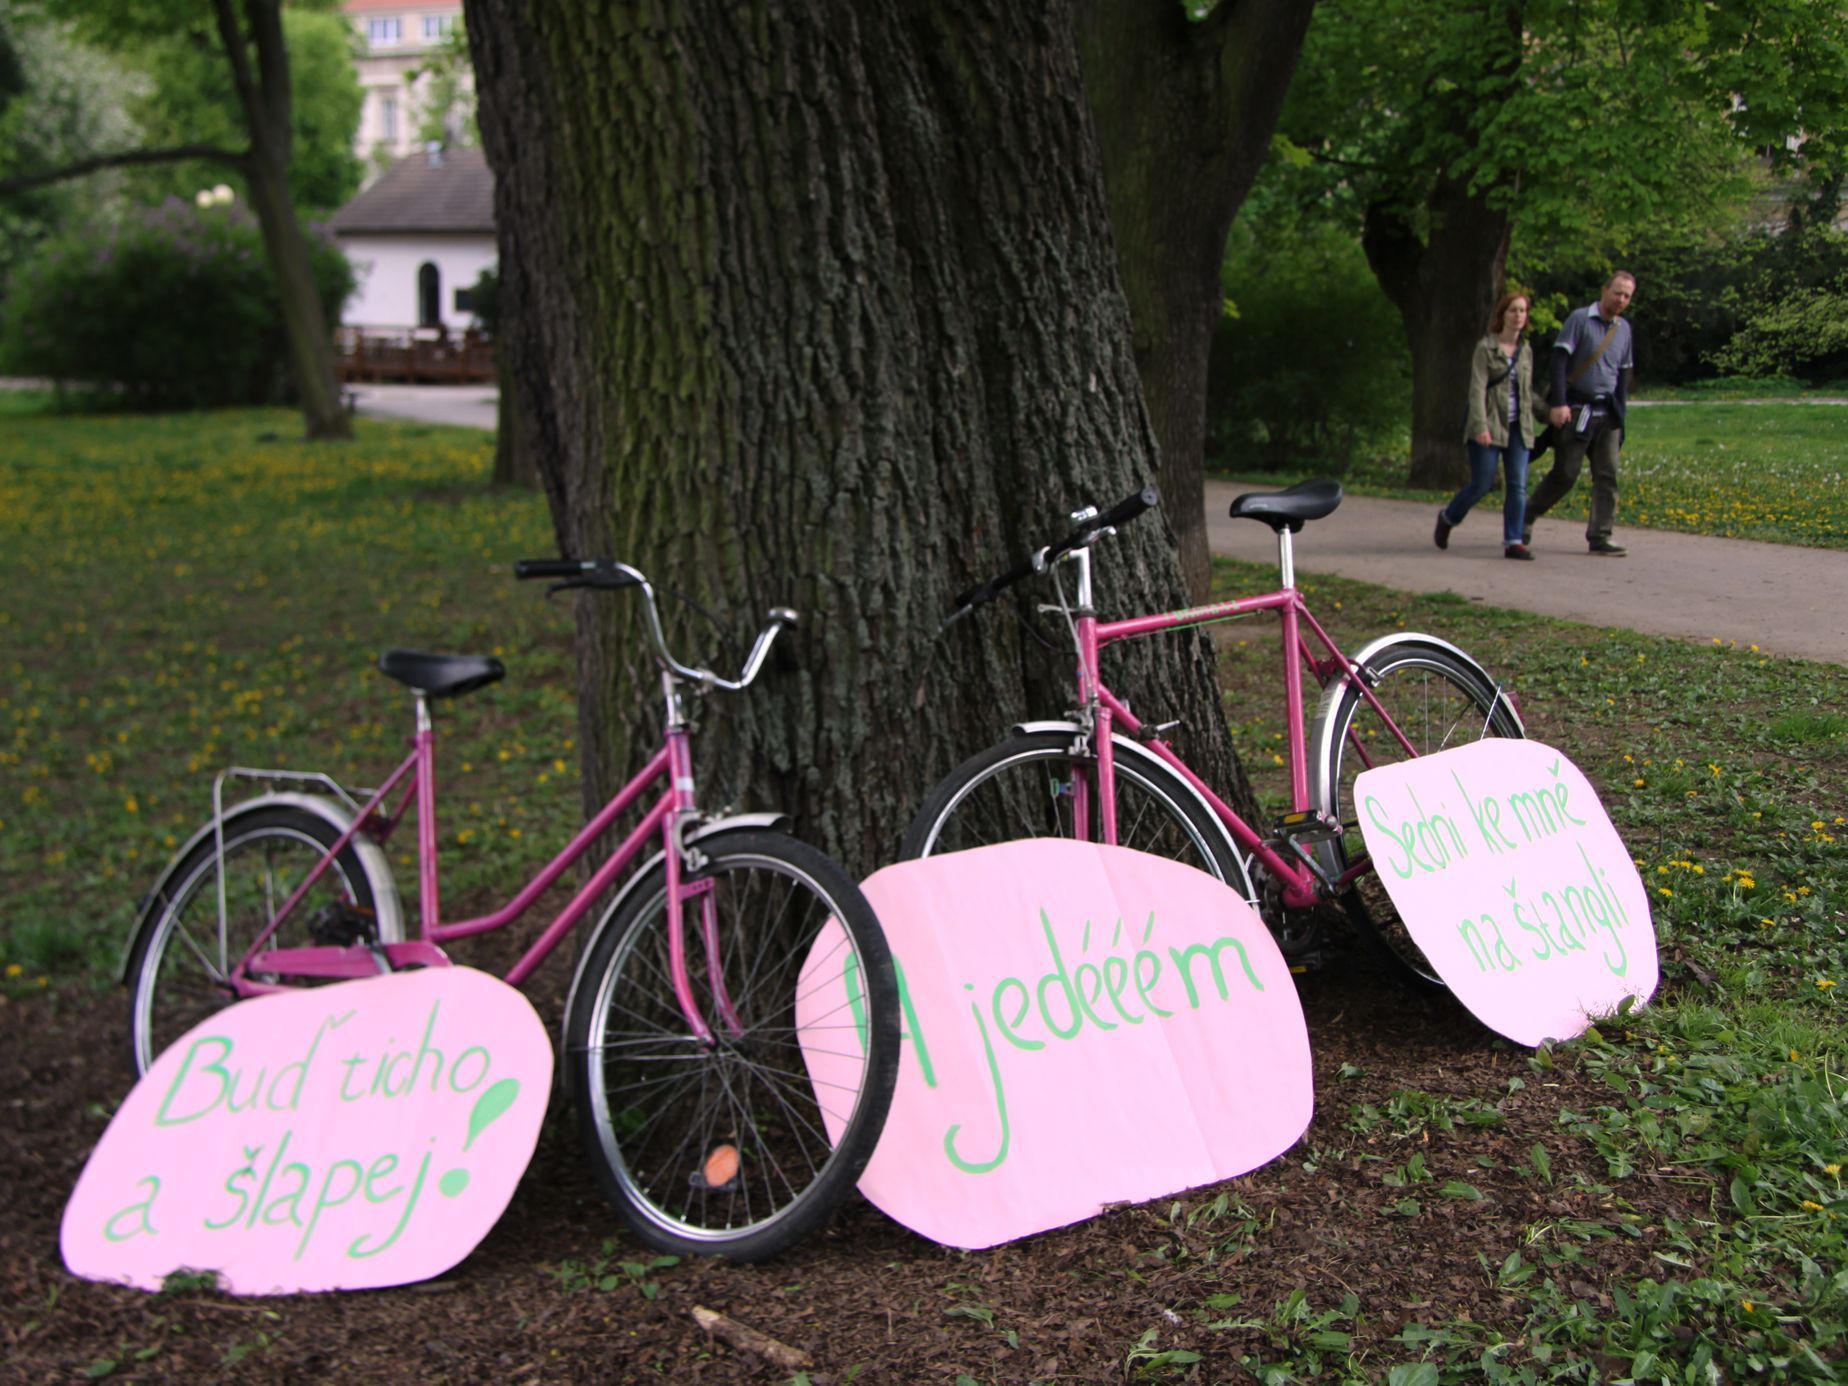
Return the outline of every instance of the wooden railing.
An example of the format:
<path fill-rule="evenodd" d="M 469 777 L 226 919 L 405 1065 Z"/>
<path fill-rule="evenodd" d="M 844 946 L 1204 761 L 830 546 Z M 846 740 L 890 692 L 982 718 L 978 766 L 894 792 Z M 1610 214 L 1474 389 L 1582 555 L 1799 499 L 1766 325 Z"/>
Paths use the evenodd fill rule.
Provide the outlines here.
<path fill-rule="evenodd" d="M 336 334 L 337 366 L 341 382 L 468 383 L 495 379 L 494 349 L 491 341 L 471 328 L 458 335 L 439 329 L 380 328 L 342 325 Z"/>

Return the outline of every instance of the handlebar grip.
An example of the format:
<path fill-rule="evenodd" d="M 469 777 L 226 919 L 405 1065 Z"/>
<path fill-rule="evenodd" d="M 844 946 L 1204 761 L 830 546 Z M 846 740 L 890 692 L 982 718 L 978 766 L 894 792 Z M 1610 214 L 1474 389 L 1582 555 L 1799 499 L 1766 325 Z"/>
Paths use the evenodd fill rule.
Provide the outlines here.
<path fill-rule="evenodd" d="M 1000 592 L 1032 575 L 1036 570 L 1032 560 L 1023 562 L 1008 572 L 988 579 L 958 595 L 953 602 L 956 609 L 972 608 L 983 604 L 997 596 Z"/>
<path fill-rule="evenodd" d="M 1158 506 L 1160 500 L 1155 486 L 1147 486 L 1125 498 L 1116 505 L 1090 523 L 1090 528 L 1103 528 L 1119 526 Z"/>
<path fill-rule="evenodd" d="M 565 559 L 522 559 L 514 563 L 514 576 L 520 580 L 575 577 L 595 565 L 588 563 Z"/>

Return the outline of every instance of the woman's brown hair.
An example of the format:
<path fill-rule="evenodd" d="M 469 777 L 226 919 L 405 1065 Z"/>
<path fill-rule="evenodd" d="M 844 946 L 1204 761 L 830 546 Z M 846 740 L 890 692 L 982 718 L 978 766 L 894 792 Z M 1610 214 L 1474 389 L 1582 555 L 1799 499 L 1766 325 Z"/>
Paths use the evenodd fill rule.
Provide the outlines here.
<path fill-rule="evenodd" d="M 1493 334 L 1498 334 L 1502 331 L 1507 311 L 1510 305 L 1517 300 L 1525 302 L 1531 309 L 1531 301 L 1528 295 L 1522 292 L 1515 291 L 1506 293 L 1498 300 L 1491 316 L 1488 331 Z"/>

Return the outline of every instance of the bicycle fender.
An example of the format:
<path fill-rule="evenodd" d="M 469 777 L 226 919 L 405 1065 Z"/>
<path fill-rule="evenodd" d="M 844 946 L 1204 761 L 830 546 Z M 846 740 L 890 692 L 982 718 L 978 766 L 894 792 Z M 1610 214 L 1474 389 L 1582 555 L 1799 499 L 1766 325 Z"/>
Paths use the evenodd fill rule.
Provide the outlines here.
<path fill-rule="evenodd" d="M 361 835 L 350 842 L 372 894 L 381 940 L 400 941 L 405 937 L 402 903 L 385 854 L 377 843 Z M 355 816 L 345 805 L 324 796 L 275 791 L 230 806 L 223 812 L 226 828 L 257 810 L 281 807 L 306 811 L 343 834 L 351 825 Z M 134 945 L 150 914 L 183 863 L 200 844 L 211 840 L 215 832 L 215 821 L 208 819 L 175 853 L 153 885 L 137 904 L 134 925 L 122 950 L 117 971 L 119 984 L 127 985 L 127 973 Z"/>
<path fill-rule="evenodd" d="M 658 851 L 629 873 L 611 904 L 603 911 L 579 948 L 564 1006 L 560 1011 L 558 1052 L 564 1054 L 567 1037 L 565 1032 L 587 964 L 602 931 L 635 891 L 662 865 L 663 853 Z M 690 845 L 719 832 L 740 829 L 787 830 L 791 820 L 787 814 L 772 811 L 736 814 L 707 821 L 687 832 L 683 840 Z M 557 1071 L 561 1075 L 564 1069 L 561 1063 Z"/>
<path fill-rule="evenodd" d="M 1417 647 L 1441 652 L 1459 663 L 1479 680 L 1484 688 L 1494 691 L 1498 700 L 1524 736 L 1525 728 L 1515 703 L 1500 692 L 1500 684 L 1474 658 L 1455 645 L 1439 637 L 1410 631 L 1398 632 L 1377 638 L 1362 648 L 1352 659 L 1364 672 L 1370 672 L 1372 661 L 1382 653 L 1402 647 Z M 1314 777 L 1314 802 L 1322 811 L 1328 812 L 1332 804 L 1334 787 L 1329 778 L 1329 768 L 1332 762 L 1334 710 L 1347 687 L 1347 680 L 1338 678 L 1325 685 L 1319 699 L 1309 753 Z M 1325 846 L 1317 850 L 1327 868 L 1335 864 L 1332 848 Z"/>

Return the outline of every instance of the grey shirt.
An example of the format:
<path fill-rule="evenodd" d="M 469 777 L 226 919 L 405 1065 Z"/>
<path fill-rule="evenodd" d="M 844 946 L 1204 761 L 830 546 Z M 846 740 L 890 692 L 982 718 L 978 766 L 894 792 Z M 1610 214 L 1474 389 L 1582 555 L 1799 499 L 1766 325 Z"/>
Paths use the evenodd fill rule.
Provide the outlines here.
<path fill-rule="evenodd" d="M 1599 360 L 1570 387 L 1572 398 L 1584 399 L 1617 395 L 1620 376 L 1632 367 L 1632 332 L 1629 322 L 1620 316 L 1611 324 L 1602 316 L 1598 302 L 1570 313 L 1555 340 L 1554 351 L 1568 353 L 1564 373 L 1556 373 L 1562 380 L 1576 371 L 1600 349 L 1607 331 L 1618 334 Z"/>

